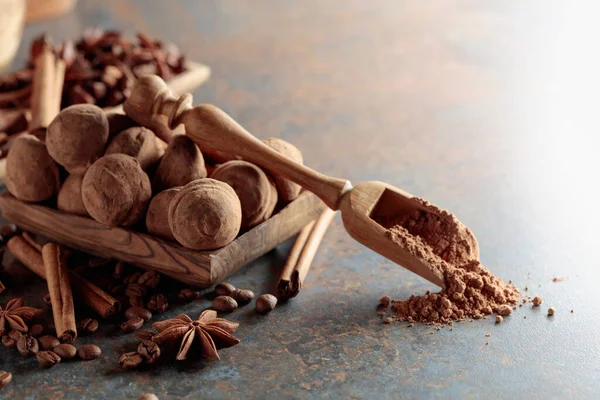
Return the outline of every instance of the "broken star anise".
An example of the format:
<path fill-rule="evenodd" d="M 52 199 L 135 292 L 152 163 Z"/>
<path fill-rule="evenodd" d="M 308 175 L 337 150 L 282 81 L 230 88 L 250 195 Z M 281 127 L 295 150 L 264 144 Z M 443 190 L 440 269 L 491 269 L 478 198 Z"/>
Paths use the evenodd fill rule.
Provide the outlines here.
<path fill-rule="evenodd" d="M 151 338 L 156 344 L 170 343 L 181 341 L 180 347 L 176 359 L 179 360 L 185 360 L 190 353 L 193 344 L 197 343 L 203 356 L 212 360 L 220 360 L 217 349 L 231 347 L 239 343 L 239 339 L 231 335 L 238 328 L 239 324 L 221 318 L 217 318 L 217 313 L 213 310 L 205 310 L 195 322 L 189 316 L 182 314 L 172 319 L 167 320 L 154 323 L 152 327 L 159 333 Z"/>
<path fill-rule="evenodd" d="M 9 301 L 4 310 L 0 305 L 0 336 L 4 336 L 8 332 L 8 328 L 22 332 L 27 332 L 28 328 L 24 321 L 29 321 L 42 314 L 42 310 L 30 307 L 23 306 L 24 301 L 23 298 L 16 298 Z"/>

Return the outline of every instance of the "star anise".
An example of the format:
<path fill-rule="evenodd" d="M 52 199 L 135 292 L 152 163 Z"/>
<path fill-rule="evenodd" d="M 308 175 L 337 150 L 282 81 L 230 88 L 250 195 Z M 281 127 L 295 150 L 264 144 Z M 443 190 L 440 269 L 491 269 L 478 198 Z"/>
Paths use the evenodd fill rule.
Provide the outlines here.
<path fill-rule="evenodd" d="M 29 321 L 42 314 L 42 310 L 30 307 L 23 306 L 24 301 L 23 298 L 15 298 L 8 302 L 4 310 L 0 305 L 0 336 L 4 336 L 8 332 L 7 325 L 10 329 L 22 332 L 27 332 L 28 328 L 24 321 Z"/>
<path fill-rule="evenodd" d="M 239 324 L 221 318 L 217 318 L 217 313 L 213 310 L 206 310 L 194 322 L 189 316 L 182 314 L 172 319 L 154 323 L 152 327 L 159 333 L 151 339 L 159 345 L 165 343 L 172 343 L 181 340 L 179 351 L 176 358 L 178 360 L 185 360 L 190 352 L 193 344 L 197 342 L 204 357 L 213 360 L 220 360 L 217 349 L 231 347 L 239 343 L 239 339 L 231 335 L 238 328 Z"/>

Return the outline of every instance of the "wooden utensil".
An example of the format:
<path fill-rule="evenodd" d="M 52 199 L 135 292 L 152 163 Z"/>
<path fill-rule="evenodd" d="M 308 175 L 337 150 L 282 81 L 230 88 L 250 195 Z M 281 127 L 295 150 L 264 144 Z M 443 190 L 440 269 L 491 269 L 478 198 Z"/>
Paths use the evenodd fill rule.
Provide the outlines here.
<path fill-rule="evenodd" d="M 399 216 L 421 209 L 428 212 L 412 200 L 413 196 L 406 192 L 382 182 L 363 182 L 352 188 L 350 181 L 327 176 L 290 160 L 266 145 L 253 136 L 223 111 L 212 105 L 206 104 L 192 107 L 192 97 L 189 93 L 176 99 L 170 92 L 164 81 L 158 77 L 148 75 L 138 80 L 123 107 L 126 114 L 139 123 L 152 129 L 160 129 L 166 127 L 172 129 L 181 124 L 185 126 L 186 132 L 201 148 L 206 147 L 236 155 L 286 177 L 319 196 L 327 206 L 334 210 L 340 210 L 345 228 L 352 237 L 366 246 L 435 284 L 443 288 L 444 281 L 441 271 L 434 270 L 422 259 L 395 243 L 387 233 L 387 229 L 376 222 L 375 218 Z"/>

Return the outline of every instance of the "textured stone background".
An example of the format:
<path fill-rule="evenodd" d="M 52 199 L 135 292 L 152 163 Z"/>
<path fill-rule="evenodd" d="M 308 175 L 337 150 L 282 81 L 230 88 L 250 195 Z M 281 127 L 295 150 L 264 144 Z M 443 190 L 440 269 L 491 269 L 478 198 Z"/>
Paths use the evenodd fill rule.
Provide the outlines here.
<path fill-rule="evenodd" d="M 22 65 L 30 38 L 45 30 L 57 38 L 80 35 L 83 28 L 92 25 L 134 32 L 140 30 L 177 43 L 191 58 L 211 65 L 214 77 L 194 93 L 196 102 L 212 102 L 226 110 L 258 137 L 281 136 L 302 148 L 307 164 L 325 173 L 353 180 L 383 180 L 452 210 L 477 234 L 484 264 L 501 277 L 544 297 L 544 306 L 536 310 L 523 307 L 497 327 L 490 318 L 435 332 L 428 326 L 383 325 L 374 312 L 378 298 L 385 293 L 400 299 L 435 288 L 351 240 L 337 218 L 326 236 L 300 296 L 267 316 L 255 316 L 252 307 L 240 308 L 229 317 L 240 322 L 241 345 L 221 352 L 223 360 L 187 368 L 176 365 L 143 372 L 120 372 L 116 358 L 133 340 L 106 324 L 98 341 L 104 352 L 99 361 L 66 363 L 47 371 L 11 352 L 0 349 L 0 368 L 14 372 L 14 383 L 0 391 L 0 398 L 78 398 L 133 399 L 148 391 L 165 398 L 597 398 L 599 390 L 600 350 L 597 293 L 598 268 L 599 184 L 597 97 L 599 90 L 595 2 L 583 8 L 556 1 L 505 2 L 392 0 L 364 1 L 237 1 L 81 0 L 74 12 L 59 19 L 28 26 L 17 65 Z M 288 243 L 239 272 L 230 282 L 260 292 L 271 290 L 290 247 Z M 184 312 L 196 315 L 210 303 L 207 299 L 171 310 L 165 317 Z M 33 304 L 40 304 L 43 282 L 26 291 Z M 544 314 L 550 305 L 558 310 L 552 319 Z M 553 276 L 569 276 L 564 282 L 552 283 Z M 0 296 L 2 303 L 19 290 Z"/>

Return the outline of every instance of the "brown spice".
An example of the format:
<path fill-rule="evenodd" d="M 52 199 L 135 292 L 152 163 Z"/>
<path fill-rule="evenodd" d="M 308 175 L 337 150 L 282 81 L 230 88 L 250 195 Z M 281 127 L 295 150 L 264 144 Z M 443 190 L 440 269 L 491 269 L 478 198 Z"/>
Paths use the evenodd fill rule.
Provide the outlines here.
<path fill-rule="evenodd" d="M 448 324 L 453 320 L 463 320 L 467 318 L 478 319 L 495 312 L 506 317 L 513 311 L 511 305 L 516 304 L 519 298 L 518 288 L 511 284 L 506 284 L 500 279 L 496 277 L 479 262 L 479 253 L 475 236 L 454 215 L 422 200 L 415 198 L 419 211 L 397 218 L 381 218 L 377 221 L 387 228 L 390 238 L 443 275 L 446 287 L 437 293 L 414 296 L 406 300 L 393 300 L 391 309 L 397 320 Z"/>

